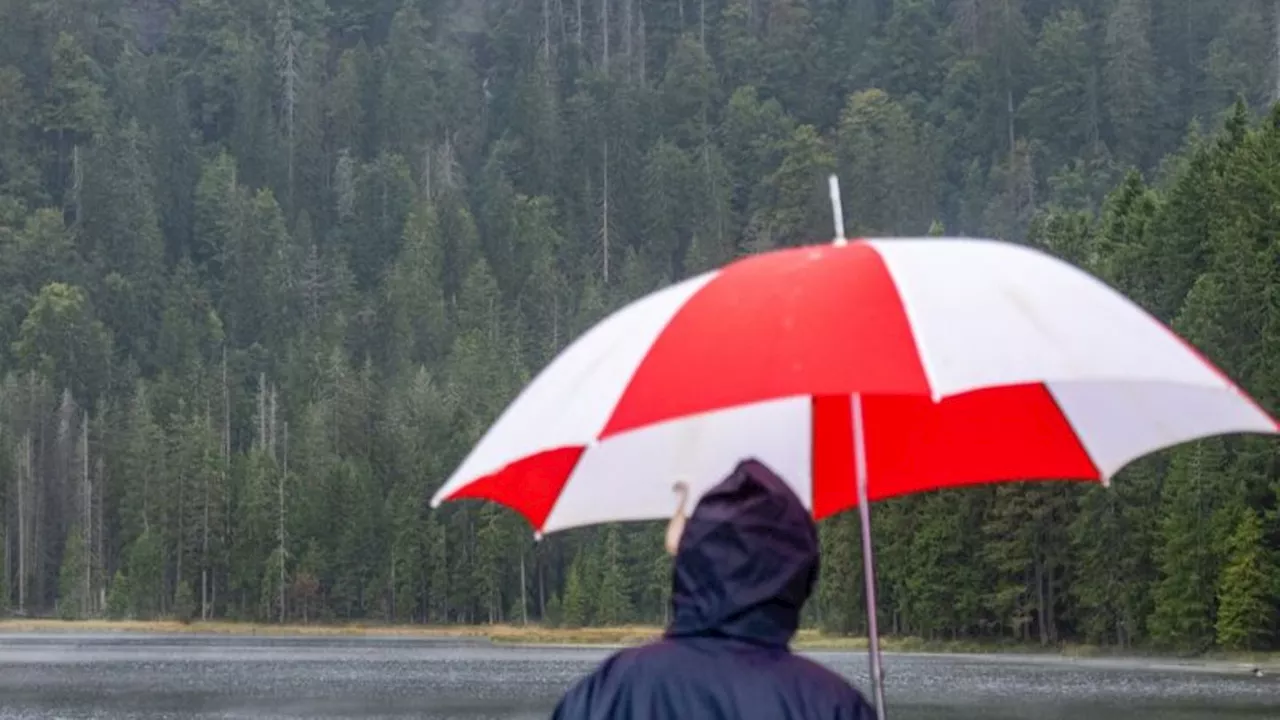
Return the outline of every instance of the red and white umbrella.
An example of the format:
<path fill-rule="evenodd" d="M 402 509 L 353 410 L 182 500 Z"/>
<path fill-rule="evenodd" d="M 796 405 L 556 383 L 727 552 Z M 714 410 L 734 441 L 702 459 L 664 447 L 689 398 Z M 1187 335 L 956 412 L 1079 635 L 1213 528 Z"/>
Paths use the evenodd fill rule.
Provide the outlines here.
<path fill-rule="evenodd" d="M 1080 269 L 1027 246 L 977 239 L 884 239 L 844 242 L 838 220 L 835 244 L 784 249 L 747 257 L 646 296 L 604 319 L 556 357 L 502 414 L 432 500 L 488 499 L 517 510 L 541 533 L 602 522 L 670 517 L 679 502 L 672 483 L 683 482 L 694 501 L 744 457 L 757 457 L 786 480 L 817 519 L 857 505 L 862 518 L 872 677 L 878 714 L 884 717 L 867 501 L 934 489 L 1008 480 L 1061 479 L 1108 482 L 1125 464 L 1147 453 L 1201 437 L 1236 432 L 1277 433 L 1278 423 L 1197 351 L 1123 295 Z"/>
<path fill-rule="evenodd" d="M 779 250 L 748 257 L 651 294 L 604 319 L 556 357 L 501 415 L 432 501 L 480 497 L 512 507 L 542 533 L 601 522 L 669 517 L 676 504 L 671 482 L 684 479 L 694 500 L 743 457 L 755 456 L 778 472 L 819 519 L 855 505 L 855 417 L 860 410 L 868 495 L 871 501 L 930 489 L 1004 480 L 1067 479 L 1107 482 L 1121 467 L 1141 455 L 1193 439 L 1230 432 L 1277 432 L 1276 422 L 1198 352 L 1128 299 L 1074 266 L 1025 246 L 987 240 L 930 238 L 869 240 Z"/>

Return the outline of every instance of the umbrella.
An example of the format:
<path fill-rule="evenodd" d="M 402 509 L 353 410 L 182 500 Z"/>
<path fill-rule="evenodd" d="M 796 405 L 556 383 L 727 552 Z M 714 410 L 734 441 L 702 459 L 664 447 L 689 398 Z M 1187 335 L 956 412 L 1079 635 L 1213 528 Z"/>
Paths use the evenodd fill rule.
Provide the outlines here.
<path fill-rule="evenodd" d="M 431 501 L 487 498 L 517 510 L 540 534 L 594 523 L 670 517 L 677 503 L 671 483 L 682 482 L 694 500 L 742 457 L 755 456 L 783 476 L 817 519 L 856 506 L 861 513 L 872 677 L 877 712 L 884 717 L 868 501 L 922 491 L 1005 480 L 1070 479 L 1106 483 L 1125 465 L 1143 454 L 1198 438 L 1233 432 L 1276 433 L 1277 422 L 1201 354 L 1127 298 L 1091 275 L 1038 249 L 989 239 L 924 238 L 844 240 L 835 178 L 831 178 L 836 242 L 771 251 L 744 258 L 652 293 L 611 314 L 567 347 L 509 405 Z"/>

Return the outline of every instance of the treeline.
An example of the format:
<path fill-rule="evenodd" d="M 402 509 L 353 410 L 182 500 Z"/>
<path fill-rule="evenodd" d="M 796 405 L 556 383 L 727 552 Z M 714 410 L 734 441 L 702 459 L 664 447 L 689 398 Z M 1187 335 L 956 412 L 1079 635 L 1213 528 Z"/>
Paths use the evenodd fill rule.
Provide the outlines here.
<path fill-rule="evenodd" d="M 586 528 L 536 544 L 525 524 L 500 507 L 456 504 L 431 512 L 426 499 L 519 388 L 577 333 L 630 298 L 738 255 L 830 236 L 825 175 L 841 174 L 852 234 L 972 233 L 1040 243 L 1098 272 L 1183 331 L 1275 410 L 1277 133 L 1273 117 L 1257 125 L 1232 99 L 1265 108 L 1276 87 L 1273 4 L 1257 0 L 574 0 L 0 0 L 0 604 L 16 613 L 91 616 L 597 624 L 663 620 L 669 568 L 653 526 Z M 885 628 L 903 634 L 1232 648 L 1275 646 L 1280 541 L 1274 449 L 1257 440 L 1201 442 L 1133 466 L 1108 491 L 1058 483 L 980 488 L 886 502 L 875 509 Z M 856 518 L 823 523 L 826 570 L 808 621 L 835 632 L 862 631 Z"/>

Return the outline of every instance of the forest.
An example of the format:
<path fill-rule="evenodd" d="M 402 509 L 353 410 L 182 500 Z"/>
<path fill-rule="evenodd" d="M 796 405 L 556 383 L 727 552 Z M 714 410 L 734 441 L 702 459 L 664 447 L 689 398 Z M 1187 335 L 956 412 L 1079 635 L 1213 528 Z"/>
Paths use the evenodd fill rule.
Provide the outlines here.
<path fill-rule="evenodd" d="M 1277 4 L 1268 0 L 36 0 L 0 1 L 0 615 L 317 622 L 621 624 L 663 622 L 670 574 L 658 526 L 633 524 L 581 529 L 538 541 L 515 513 L 485 503 L 428 508 L 428 498 L 521 386 L 574 336 L 629 299 L 741 255 L 830 237 L 827 173 L 840 173 L 850 234 L 983 236 L 1035 244 L 1093 271 L 1180 331 L 1274 413 L 1280 406 L 1280 58 Z M 1280 648 L 1280 466 L 1267 438 L 1231 437 L 1188 444 L 1132 464 L 1107 488 L 1068 482 L 1005 484 L 893 499 L 873 508 L 883 630 L 907 637 L 1208 650 Z M 820 524 L 825 565 L 805 622 L 832 634 L 864 631 L 858 517 L 848 513 Z"/>

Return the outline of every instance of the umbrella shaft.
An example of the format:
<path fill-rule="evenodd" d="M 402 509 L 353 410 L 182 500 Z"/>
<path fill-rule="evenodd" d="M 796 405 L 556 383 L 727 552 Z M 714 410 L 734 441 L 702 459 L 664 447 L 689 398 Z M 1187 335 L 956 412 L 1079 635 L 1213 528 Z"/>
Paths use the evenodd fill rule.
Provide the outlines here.
<path fill-rule="evenodd" d="M 886 714 L 884 699 L 883 681 L 878 630 L 873 551 L 870 526 L 870 514 L 867 484 L 867 466 L 865 454 L 865 441 L 861 397 L 856 392 L 852 397 L 855 472 L 860 520 L 868 624 L 869 658 L 877 720 L 885 720 Z"/>

